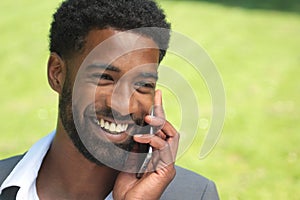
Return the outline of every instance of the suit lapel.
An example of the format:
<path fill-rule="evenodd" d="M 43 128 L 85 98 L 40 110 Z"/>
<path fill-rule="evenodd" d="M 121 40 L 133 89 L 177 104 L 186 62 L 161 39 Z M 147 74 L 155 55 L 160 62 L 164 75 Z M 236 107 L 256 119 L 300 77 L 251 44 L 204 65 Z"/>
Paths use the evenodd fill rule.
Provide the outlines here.
<path fill-rule="evenodd" d="M 17 164 L 23 157 L 25 155 L 20 155 L 22 156 L 17 156 L 13 157 L 3 160 L 0 161 L 0 186 L 4 181 L 6 179 Z M 16 199 L 16 195 L 19 189 L 19 187 L 13 186 L 11 187 L 5 188 L 2 192 L 0 196 L 0 200 L 14 200 Z"/>
<path fill-rule="evenodd" d="M 0 196 L 0 200 L 15 200 L 16 198 L 17 193 L 19 189 L 19 187 L 13 186 L 11 187 L 5 188 L 2 192 Z"/>

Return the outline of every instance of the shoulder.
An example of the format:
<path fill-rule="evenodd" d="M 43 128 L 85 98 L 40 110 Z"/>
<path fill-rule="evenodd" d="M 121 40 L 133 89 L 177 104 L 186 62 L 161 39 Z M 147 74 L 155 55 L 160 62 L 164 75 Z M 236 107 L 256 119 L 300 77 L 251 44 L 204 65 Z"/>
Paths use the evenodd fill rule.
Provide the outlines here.
<path fill-rule="evenodd" d="M 219 199 L 216 187 L 214 183 L 210 180 L 202 176 L 191 171 L 178 166 L 176 166 L 176 175 L 175 177 L 163 194 L 161 199 L 190 199 L 197 200 L 195 199 L 208 200 L 217 200 Z"/>
<path fill-rule="evenodd" d="M 12 157 L 2 160 L 0 160 L 0 186 L 1 184 L 6 178 L 10 173 L 19 161 L 22 159 L 23 155 L 21 155 Z"/>

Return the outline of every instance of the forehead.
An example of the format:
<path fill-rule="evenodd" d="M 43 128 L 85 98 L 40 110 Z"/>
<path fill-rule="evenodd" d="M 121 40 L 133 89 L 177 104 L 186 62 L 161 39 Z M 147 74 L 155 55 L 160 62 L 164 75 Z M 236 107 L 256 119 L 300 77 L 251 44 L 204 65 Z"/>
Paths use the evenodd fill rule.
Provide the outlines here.
<path fill-rule="evenodd" d="M 132 65 L 152 63 L 158 63 L 159 55 L 159 51 L 158 47 L 154 41 L 150 38 L 143 36 L 139 34 L 127 31 L 120 31 L 109 28 L 108 29 L 96 30 L 90 31 L 86 38 L 86 41 L 84 51 L 82 55 L 83 62 L 83 66 L 95 63 L 108 63 L 108 64 L 117 62 L 125 64 L 129 62 Z"/>

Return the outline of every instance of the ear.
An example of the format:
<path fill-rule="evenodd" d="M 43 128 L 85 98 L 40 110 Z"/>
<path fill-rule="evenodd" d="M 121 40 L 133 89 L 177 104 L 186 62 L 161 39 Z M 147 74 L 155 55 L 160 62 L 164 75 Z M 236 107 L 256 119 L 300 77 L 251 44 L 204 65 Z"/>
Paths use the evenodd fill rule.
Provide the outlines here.
<path fill-rule="evenodd" d="M 61 94 L 65 79 L 66 71 L 66 65 L 65 63 L 60 56 L 56 53 L 52 52 L 48 60 L 48 71 L 47 73 L 48 77 L 48 81 L 52 89 Z"/>

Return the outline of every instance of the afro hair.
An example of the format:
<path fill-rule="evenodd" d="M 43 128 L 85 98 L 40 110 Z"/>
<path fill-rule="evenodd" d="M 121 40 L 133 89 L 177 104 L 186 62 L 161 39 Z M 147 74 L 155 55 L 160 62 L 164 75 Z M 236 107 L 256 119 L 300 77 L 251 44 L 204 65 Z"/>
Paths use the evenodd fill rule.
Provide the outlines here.
<path fill-rule="evenodd" d="M 160 49 L 160 57 L 159 62 L 162 60 L 168 47 L 170 36 L 170 24 L 166 21 L 166 17 L 162 9 L 161 10 L 153 0 L 67 0 L 62 3 L 53 16 L 53 21 L 51 25 L 49 38 L 50 40 L 50 52 L 55 52 L 64 58 L 70 58 L 75 53 L 80 52 L 83 48 L 85 43 L 85 39 L 90 30 L 95 29 L 99 29 L 112 28 L 123 31 L 130 30 L 140 30 L 137 28 L 150 27 L 154 27 L 159 29 L 140 29 L 142 32 L 136 31 L 153 39 Z"/>

